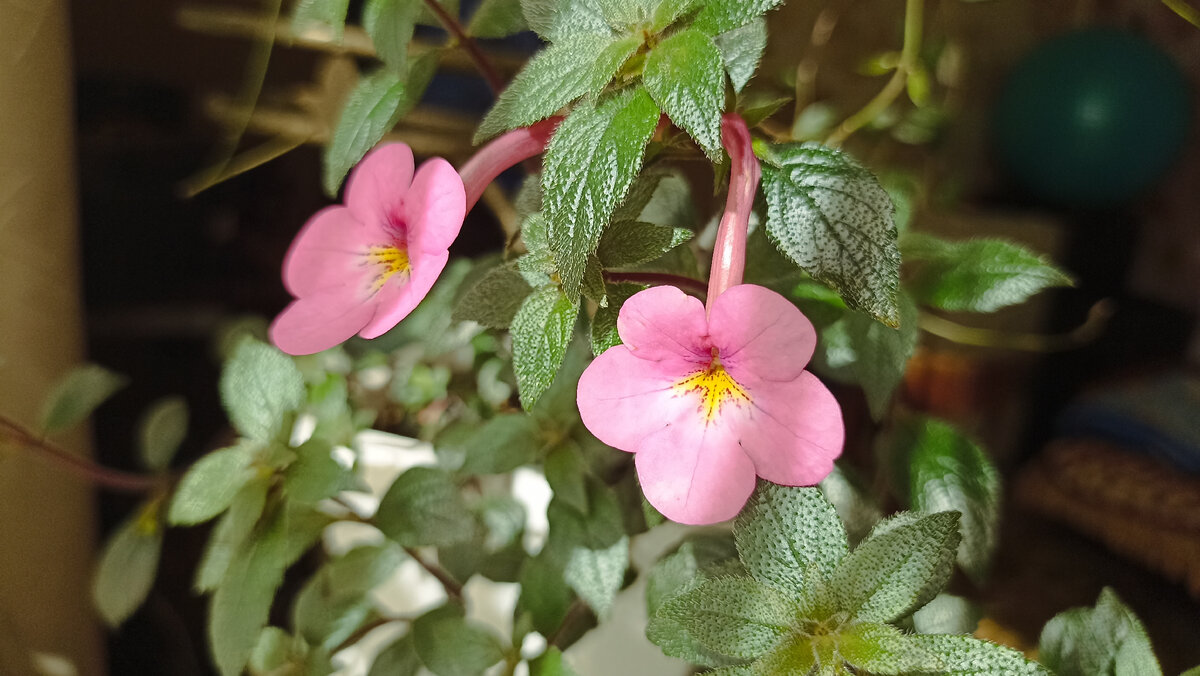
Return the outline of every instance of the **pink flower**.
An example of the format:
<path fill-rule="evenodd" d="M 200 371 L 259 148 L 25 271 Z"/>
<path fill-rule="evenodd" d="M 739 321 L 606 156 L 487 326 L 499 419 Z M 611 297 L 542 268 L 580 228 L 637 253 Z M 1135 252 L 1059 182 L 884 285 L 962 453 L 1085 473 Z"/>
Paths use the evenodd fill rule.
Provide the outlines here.
<path fill-rule="evenodd" d="M 288 290 L 296 299 L 273 321 L 270 338 L 280 349 L 292 354 L 309 354 L 333 347 L 356 334 L 372 339 L 391 329 L 420 303 L 447 264 L 448 248 L 458 234 L 465 216 L 466 204 L 464 184 L 452 166 L 440 157 L 425 162 L 415 176 L 412 150 L 403 143 L 385 144 L 367 155 L 348 177 L 345 193 L 345 206 L 331 206 L 312 216 L 294 241 L 284 262 L 283 281 Z"/>
<path fill-rule="evenodd" d="M 633 453 L 642 488 L 649 502 L 668 518 L 686 524 L 712 524 L 735 517 L 752 493 L 758 476 L 781 485 L 813 485 L 828 475 L 843 446 L 844 429 L 839 406 L 827 388 L 805 368 L 817 343 L 813 326 L 794 305 L 773 291 L 754 285 L 737 285 L 720 294 L 706 315 L 704 304 L 676 288 L 662 285 L 641 292 L 628 299 L 619 312 L 618 331 L 623 342 L 597 357 L 579 380 L 577 401 L 584 424 L 600 440 L 616 448 Z"/>

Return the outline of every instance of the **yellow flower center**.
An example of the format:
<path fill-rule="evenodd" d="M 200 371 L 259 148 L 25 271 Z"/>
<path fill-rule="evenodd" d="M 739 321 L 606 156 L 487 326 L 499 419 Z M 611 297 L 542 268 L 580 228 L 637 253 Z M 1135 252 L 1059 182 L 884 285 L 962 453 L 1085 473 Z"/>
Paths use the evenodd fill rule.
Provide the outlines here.
<path fill-rule="evenodd" d="M 673 387 L 676 392 L 682 394 L 697 394 L 700 399 L 698 409 L 704 417 L 706 423 L 710 423 L 716 418 L 724 404 L 729 403 L 739 406 L 743 403 L 750 403 L 750 396 L 725 370 L 718 357 L 714 354 L 712 361 L 707 369 L 697 372 L 683 379 Z"/>
<path fill-rule="evenodd" d="M 367 263 L 375 267 L 375 276 L 370 289 L 372 293 L 379 291 L 390 278 L 397 274 L 407 274 L 410 270 L 410 260 L 406 249 L 393 245 L 391 246 L 372 246 L 366 255 Z"/>

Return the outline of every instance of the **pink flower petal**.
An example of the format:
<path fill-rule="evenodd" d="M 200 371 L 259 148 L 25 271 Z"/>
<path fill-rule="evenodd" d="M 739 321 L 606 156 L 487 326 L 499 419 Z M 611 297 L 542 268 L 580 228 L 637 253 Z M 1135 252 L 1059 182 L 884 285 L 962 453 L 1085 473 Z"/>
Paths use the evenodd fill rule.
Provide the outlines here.
<path fill-rule="evenodd" d="M 300 297 L 330 292 L 339 289 L 356 289 L 362 292 L 370 286 L 367 280 L 371 272 L 364 263 L 363 256 L 372 245 L 389 245 L 386 236 L 379 230 L 365 226 L 344 206 L 330 206 L 311 217 L 294 240 L 284 261 L 283 278 L 285 286 L 293 296 Z"/>
<path fill-rule="evenodd" d="M 409 248 L 432 253 L 447 250 L 456 238 L 464 221 L 466 210 L 466 200 L 463 182 L 457 171 L 443 158 L 432 158 L 424 163 L 417 172 L 406 198 L 404 215 L 410 230 Z"/>
<path fill-rule="evenodd" d="M 414 162 L 411 149 L 404 143 L 390 143 L 370 151 L 359 164 L 352 170 L 346 183 L 345 202 L 358 220 L 367 224 L 388 222 L 388 218 L 402 215 L 406 196 L 413 178 Z"/>
<path fill-rule="evenodd" d="M 680 523 L 696 525 L 712 524 L 732 519 L 742 508 L 754 489 L 756 482 L 754 466 L 725 426 L 695 424 L 691 425 L 672 425 L 645 439 L 637 450 L 635 462 L 640 482 L 647 500 L 667 518 Z"/>
<path fill-rule="evenodd" d="M 755 285 L 739 285 L 727 289 L 712 305 L 709 316 L 709 331 L 713 344 L 717 346 L 722 363 L 739 383 L 746 376 L 769 380 L 790 381 L 798 377 L 810 360 L 816 346 L 816 333 L 810 321 L 788 300 L 774 291 Z"/>
<path fill-rule="evenodd" d="M 356 302 L 342 294 L 333 293 L 314 296 L 293 301 L 274 321 L 270 328 L 270 340 L 284 352 L 295 355 L 313 354 L 336 346 L 354 335 L 370 320 L 376 309 L 373 303 Z"/>
<path fill-rule="evenodd" d="M 373 318 L 361 329 L 360 336 L 370 339 L 382 335 L 393 328 L 417 307 L 435 283 L 448 260 L 448 254 L 444 249 L 438 254 L 421 254 L 416 258 L 412 259 L 410 273 L 406 276 L 398 274 L 389 279 L 378 292 L 374 301 L 377 309 Z"/>
<path fill-rule="evenodd" d="M 641 359 L 659 361 L 668 360 L 680 365 L 678 376 L 684 376 L 682 362 L 707 365 L 711 360 L 711 350 L 707 340 L 708 328 L 703 303 L 672 286 L 656 286 L 637 293 L 628 299 L 621 308 L 617 322 L 618 332 L 623 342 L 633 354 Z"/>
<path fill-rule="evenodd" d="M 828 389 L 812 374 L 806 371 L 793 381 L 762 380 L 743 384 L 750 393 L 752 404 L 737 410 L 741 418 L 736 424 L 740 445 L 752 460 L 758 475 L 777 484 L 797 486 L 816 484 L 832 471 L 834 459 L 841 454 L 844 441 L 844 423 L 839 405 Z"/>
<path fill-rule="evenodd" d="M 660 363 L 639 359 L 625 346 L 615 346 L 600 355 L 589 365 L 580 378 L 577 389 L 577 403 L 583 423 L 598 439 L 611 446 L 629 452 L 636 451 L 644 439 L 674 424 L 686 424 L 688 411 L 695 411 L 695 402 L 677 394 L 673 388 L 687 373 L 678 373 Z"/>

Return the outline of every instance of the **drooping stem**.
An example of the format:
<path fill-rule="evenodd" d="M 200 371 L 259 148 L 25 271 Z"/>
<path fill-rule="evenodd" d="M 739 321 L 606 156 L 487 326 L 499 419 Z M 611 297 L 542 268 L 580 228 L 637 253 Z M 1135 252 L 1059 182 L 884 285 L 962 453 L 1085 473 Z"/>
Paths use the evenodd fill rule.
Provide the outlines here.
<path fill-rule="evenodd" d="M 463 598 L 463 586 L 451 575 L 437 564 L 427 560 L 415 549 L 410 547 L 404 547 L 405 552 L 436 579 L 442 585 L 448 596 L 453 600 L 461 602 Z"/>
<path fill-rule="evenodd" d="M 703 281 L 684 276 L 667 273 L 643 272 L 623 272 L 605 271 L 604 276 L 606 281 L 614 283 L 628 283 L 650 285 L 668 285 L 702 294 L 707 292 L 707 284 Z"/>
<path fill-rule="evenodd" d="M 472 60 L 494 94 L 498 94 L 504 87 L 504 83 L 495 67 L 473 38 L 467 34 L 464 28 L 457 18 L 446 11 L 437 0 L 425 0 L 425 3 L 443 26 L 453 37 L 455 41 L 465 49 Z"/>
<path fill-rule="evenodd" d="M 165 487 L 169 481 L 168 477 L 144 475 L 126 472 L 102 466 L 82 457 L 74 455 L 47 442 L 14 421 L 0 415 L 0 440 L 7 439 L 20 447 L 34 452 L 42 457 L 55 462 L 61 467 L 98 486 L 118 492 L 131 493 L 146 493 Z"/>
<path fill-rule="evenodd" d="M 746 244 L 749 220 L 761 176 L 760 165 L 752 150 L 752 141 L 749 130 L 744 120 L 736 114 L 728 113 L 722 119 L 722 138 L 723 144 L 731 159 L 731 164 L 728 195 L 725 210 L 720 221 L 715 241 L 706 302 L 709 310 L 720 294 L 730 287 L 741 283 L 744 275 Z"/>
<path fill-rule="evenodd" d="M 544 152 L 554 131 L 563 118 L 553 117 L 528 127 L 513 130 L 488 143 L 463 165 L 459 172 L 466 189 L 467 212 L 469 212 L 479 200 L 486 188 L 504 171 L 529 158 L 534 157 Z"/>
<path fill-rule="evenodd" d="M 861 109 L 841 123 L 826 140 L 826 145 L 839 146 L 851 135 L 874 120 L 887 109 L 904 90 L 909 76 L 913 69 L 918 68 L 924 21 L 924 0 L 907 0 L 904 28 L 904 39 L 901 56 L 893 74 L 882 90 Z"/>

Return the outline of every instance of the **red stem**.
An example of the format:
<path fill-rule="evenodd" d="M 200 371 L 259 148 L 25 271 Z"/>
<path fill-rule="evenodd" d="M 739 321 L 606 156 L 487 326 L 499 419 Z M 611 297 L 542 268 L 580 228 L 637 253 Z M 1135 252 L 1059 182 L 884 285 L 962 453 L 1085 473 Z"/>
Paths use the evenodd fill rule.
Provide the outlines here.
<path fill-rule="evenodd" d="M 504 83 L 497 70 L 473 38 L 466 33 L 461 23 L 444 9 L 437 0 L 425 0 L 425 3 L 455 40 L 466 50 L 494 94 L 499 94 L 504 87 Z"/>
<path fill-rule="evenodd" d="M 513 130 L 488 143 L 463 165 L 459 172 L 466 189 L 467 212 L 471 210 L 478 201 L 487 187 L 504 171 L 529 158 L 534 157 L 544 152 L 558 124 L 562 121 L 562 117 L 553 117 L 528 127 Z"/>
<path fill-rule="evenodd" d="M 731 286 L 741 284 L 744 275 L 746 244 L 749 218 L 761 176 L 761 168 L 752 150 L 752 141 L 749 130 L 744 120 L 735 113 L 726 113 L 722 121 L 722 141 L 732 161 L 727 203 L 719 225 L 714 248 L 707 297 L 707 306 L 709 310 L 718 296 Z"/>
<path fill-rule="evenodd" d="M 641 272 L 619 272 L 605 271 L 604 276 L 607 281 L 615 283 L 627 282 L 636 284 L 653 285 L 670 285 L 685 290 L 689 290 L 701 295 L 706 294 L 707 286 L 704 281 L 667 273 Z"/>
<path fill-rule="evenodd" d="M 130 493 L 146 493 L 164 487 L 168 481 L 165 477 L 136 474 L 113 469 L 102 466 L 58 448 L 39 438 L 17 423 L 0 415 L 0 426 L 12 440 L 22 447 L 36 451 L 43 457 L 57 462 L 61 467 L 98 486 L 119 492 Z"/>

